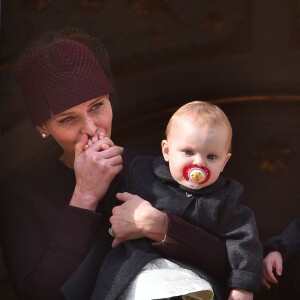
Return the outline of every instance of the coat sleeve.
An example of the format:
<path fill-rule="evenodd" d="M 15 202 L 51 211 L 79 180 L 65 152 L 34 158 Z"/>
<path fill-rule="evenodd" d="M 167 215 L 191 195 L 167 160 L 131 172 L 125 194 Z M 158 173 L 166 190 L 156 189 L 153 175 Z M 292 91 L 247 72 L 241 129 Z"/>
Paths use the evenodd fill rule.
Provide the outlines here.
<path fill-rule="evenodd" d="M 283 255 L 284 263 L 288 262 L 289 258 L 293 256 L 295 253 L 300 251 L 300 219 L 296 219 L 287 226 L 279 236 L 275 236 L 271 238 L 268 240 L 264 249 L 265 255 L 272 251 L 278 251 Z"/>
<path fill-rule="evenodd" d="M 1 190 L 1 243 L 8 273 L 19 299 L 31 300 L 36 299 L 50 300 L 63 299 L 59 291 L 60 286 L 65 282 L 79 264 L 89 249 L 98 221 L 99 217 L 96 213 L 67 205 L 58 208 L 59 212 L 58 222 L 53 221 L 53 232 L 50 237 L 47 233 L 36 207 L 30 202 L 31 197 L 39 197 L 29 187 L 18 183 L 11 184 L 7 183 Z M 40 209 L 52 211 L 52 207 L 44 206 L 40 203 Z M 48 212 L 41 214 L 46 217 Z M 49 218 L 53 217 L 48 215 Z"/>
<path fill-rule="evenodd" d="M 163 254 L 163 255 L 173 257 L 181 260 L 186 263 L 192 264 L 202 270 L 216 279 L 224 285 L 229 275 L 229 265 L 226 245 L 224 240 L 219 238 L 215 235 L 208 232 L 202 228 L 194 225 L 171 213 L 167 212 L 166 213 L 168 219 L 166 237 L 162 243 L 154 243 L 153 246 Z"/>
<path fill-rule="evenodd" d="M 224 203 L 224 205 L 220 211 L 218 216 L 219 224 L 219 233 L 226 241 L 228 255 L 231 271 L 227 284 L 230 289 L 235 288 L 243 289 L 253 293 L 258 292 L 261 284 L 263 269 L 263 251 L 261 245 L 254 215 L 251 209 L 239 203 L 239 199 L 243 189 L 241 185 L 236 182 L 233 182 L 228 190 L 227 198 Z"/>

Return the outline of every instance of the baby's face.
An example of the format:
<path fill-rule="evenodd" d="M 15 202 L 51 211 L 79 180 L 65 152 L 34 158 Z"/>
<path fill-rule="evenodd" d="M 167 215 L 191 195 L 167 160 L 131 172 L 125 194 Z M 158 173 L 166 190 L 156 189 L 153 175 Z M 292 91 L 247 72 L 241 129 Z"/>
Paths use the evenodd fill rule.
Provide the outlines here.
<path fill-rule="evenodd" d="M 170 171 L 173 178 L 179 183 L 184 186 L 195 189 L 199 189 L 215 182 L 224 168 L 231 155 L 229 152 L 229 145 L 230 131 L 224 126 L 213 127 L 206 125 L 200 125 L 192 119 L 187 117 L 183 117 L 175 122 L 170 130 L 167 139 L 162 142 L 162 149 L 165 160 L 169 162 Z M 208 181 L 199 184 L 195 186 L 195 183 L 190 182 L 185 179 L 183 171 L 186 166 L 192 164 L 209 169 L 210 175 Z"/>

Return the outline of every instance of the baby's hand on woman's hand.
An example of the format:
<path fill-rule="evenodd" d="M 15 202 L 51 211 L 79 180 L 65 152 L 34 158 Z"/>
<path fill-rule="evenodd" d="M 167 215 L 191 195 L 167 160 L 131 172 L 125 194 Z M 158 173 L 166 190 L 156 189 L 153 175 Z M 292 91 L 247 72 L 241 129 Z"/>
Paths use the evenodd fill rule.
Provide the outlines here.
<path fill-rule="evenodd" d="M 254 295 L 251 293 L 245 290 L 241 289 L 235 289 L 231 290 L 228 300 L 253 300 Z"/>
<path fill-rule="evenodd" d="M 96 134 L 90 138 L 88 140 L 84 147 L 84 150 L 88 149 L 91 146 L 106 136 L 105 135 L 104 133 L 98 133 L 100 134 Z M 105 143 L 101 144 L 101 150 L 105 150 L 109 148 L 110 146 L 107 144 L 103 144 Z"/>
<path fill-rule="evenodd" d="M 115 145 L 109 137 L 103 137 L 90 146 L 84 151 L 84 147 L 88 142 L 88 137 L 85 133 L 79 142 L 75 146 L 75 152 L 74 169 L 76 180 L 75 188 L 69 205 L 71 205 L 92 210 L 95 210 L 98 204 L 102 199 L 106 193 L 112 181 L 118 173 L 122 170 L 123 166 L 122 156 L 123 148 Z M 108 149 L 103 149 L 103 145 L 108 145 Z"/>

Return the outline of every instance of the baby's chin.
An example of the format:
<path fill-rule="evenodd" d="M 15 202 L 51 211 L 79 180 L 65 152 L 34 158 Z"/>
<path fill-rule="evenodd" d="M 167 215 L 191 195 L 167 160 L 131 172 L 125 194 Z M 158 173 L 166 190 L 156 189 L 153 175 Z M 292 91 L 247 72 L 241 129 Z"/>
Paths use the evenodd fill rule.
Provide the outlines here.
<path fill-rule="evenodd" d="M 206 186 L 206 184 L 201 184 L 193 182 L 187 181 L 183 181 L 180 183 L 183 187 L 184 186 L 191 189 L 198 190 Z"/>

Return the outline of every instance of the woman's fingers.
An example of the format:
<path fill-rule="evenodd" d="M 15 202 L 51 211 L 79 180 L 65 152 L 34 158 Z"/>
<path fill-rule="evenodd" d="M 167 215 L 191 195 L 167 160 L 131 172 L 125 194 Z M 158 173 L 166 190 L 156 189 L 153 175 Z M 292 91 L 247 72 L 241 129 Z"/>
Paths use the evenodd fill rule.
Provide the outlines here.
<path fill-rule="evenodd" d="M 109 148 L 108 149 L 97 152 L 93 149 L 87 149 L 88 153 L 88 155 L 91 154 L 93 158 L 91 159 L 95 162 L 97 162 L 106 163 L 107 165 L 114 166 L 123 163 L 122 156 L 121 156 L 123 152 L 123 148 L 118 146 L 113 146 Z"/>
<path fill-rule="evenodd" d="M 88 136 L 83 134 L 80 140 L 75 147 L 75 154 L 74 168 L 76 179 L 76 190 L 71 200 L 71 204 L 76 206 L 88 208 L 94 210 L 105 194 L 115 176 L 122 170 L 123 166 L 122 153 L 124 148 L 114 145 L 113 143 L 109 138 L 105 137 L 90 146 L 88 144 Z M 104 145 L 110 145 L 107 149 L 98 151 Z"/>
<path fill-rule="evenodd" d="M 123 242 L 123 240 L 116 238 L 115 237 L 112 243 L 112 248 L 114 248 Z"/>
<path fill-rule="evenodd" d="M 75 157 L 76 157 L 82 153 L 83 151 L 84 153 L 85 148 L 84 148 L 87 144 L 88 140 L 88 136 L 87 134 L 83 134 L 81 137 L 80 141 L 77 144 L 76 142 L 75 149 Z"/>
<path fill-rule="evenodd" d="M 134 195 L 130 193 L 126 192 L 122 192 L 124 193 L 117 193 L 116 195 L 117 199 L 123 202 L 125 202 L 133 198 Z"/>

